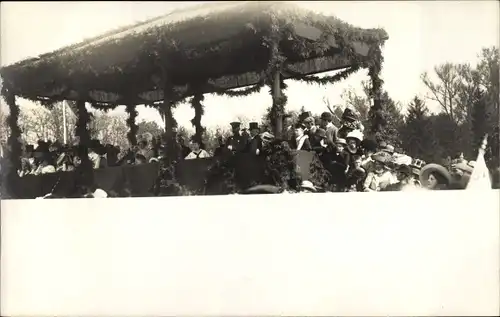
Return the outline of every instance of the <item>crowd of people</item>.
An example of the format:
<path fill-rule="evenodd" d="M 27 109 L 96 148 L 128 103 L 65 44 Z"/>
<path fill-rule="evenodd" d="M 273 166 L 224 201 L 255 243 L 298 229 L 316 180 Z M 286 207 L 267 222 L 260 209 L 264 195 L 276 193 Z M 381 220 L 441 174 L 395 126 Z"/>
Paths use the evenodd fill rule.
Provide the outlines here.
<path fill-rule="evenodd" d="M 322 113 L 318 121 L 308 112 L 303 112 L 295 123 L 291 117 L 285 117 L 281 140 L 294 150 L 315 152 L 324 167 L 330 174 L 329 191 L 397 191 L 423 187 L 431 189 L 465 188 L 474 167 L 474 161 L 467 162 L 461 153 L 444 165 L 429 164 L 417 158 L 412 158 L 402 153 L 398 153 L 393 146 L 384 142 L 378 142 L 364 137 L 364 128 L 353 110 L 346 108 L 341 119 L 341 127 L 333 125 L 333 115 L 329 112 Z M 241 122 L 231 122 L 232 135 L 227 138 L 218 137 L 218 147 L 212 151 L 207 151 L 200 137 L 192 136 L 187 143 L 181 136 L 175 135 L 177 160 L 187 160 L 243 153 L 259 156 L 266 155 L 267 145 L 276 138 L 269 131 L 263 131 L 257 122 L 250 122 L 248 127 L 242 127 Z M 134 164 L 142 164 L 160 161 L 167 153 L 166 145 L 161 136 L 141 138 L 136 146 L 123 150 L 116 146 L 109 144 L 104 145 L 98 140 L 91 140 L 87 153 L 90 161 L 94 169 Z M 56 142 L 39 141 L 36 148 L 32 145 L 25 145 L 18 175 L 22 177 L 28 175 L 38 175 L 63 171 L 74 171 L 81 163 L 79 145 L 70 146 Z M 304 190 L 313 190 L 314 186 L 308 181 L 303 184 Z"/>

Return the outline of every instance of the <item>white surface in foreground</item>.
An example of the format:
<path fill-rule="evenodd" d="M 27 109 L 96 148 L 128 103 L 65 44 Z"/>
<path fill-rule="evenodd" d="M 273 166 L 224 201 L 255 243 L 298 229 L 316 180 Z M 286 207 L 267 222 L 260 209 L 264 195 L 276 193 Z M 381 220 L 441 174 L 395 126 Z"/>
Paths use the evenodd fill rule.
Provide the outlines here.
<path fill-rule="evenodd" d="M 299 195 L 251 195 L 171 198 L 2 201 L 2 220 L 1 315 L 127 316 L 186 315 L 413 315 L 497 314 L 499 307 L 499 191 L 469 194 L 466 190 L 445 192 L 321 194 Z"/>

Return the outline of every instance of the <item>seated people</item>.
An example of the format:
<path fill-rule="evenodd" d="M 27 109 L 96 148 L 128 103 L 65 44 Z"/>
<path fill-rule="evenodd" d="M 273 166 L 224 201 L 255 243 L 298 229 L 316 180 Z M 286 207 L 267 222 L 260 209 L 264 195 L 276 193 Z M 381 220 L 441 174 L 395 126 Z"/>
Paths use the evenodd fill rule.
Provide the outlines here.
<path fill-rule="evenodd" d="M 374 162 L 374 170 L 368 173 L 363 186 L 365 192 L 378 191 L 384 190 L 386 186 L 393 184 L 395 181 L 388 164 L 390 164 L 391 156 L 387 153 L 383 152 L 379 152 L 371 156 Z"/>
<path fill-rule="evenodd" d="M 48 152 L 35 151 L 35 156 L 36 160 L 38 163 L 38 165 L 34 173 L 36 175 L 46 174 L 51 173 L 55 173 L 56 171 L 55 167 L 51 161 L 52 158 Z"/>
<path fill-rule="evenodd" d="M 312 150 L 319 154 L 323 153 L 327 150 L 326 137 L 326 132 L 325 130 L 321 128 L 317 128 L 315 133 L 310 136 L 309 139 L 311 144 Z"/>
<path fill-rule="evenodd" d="M 203 145 L 202 142 L 197 136 L 193 136 L 191 139 L 190 145 L 191 151 L 185 158 L 187 160 L 191 159 L 206 158 L 210 157 L 210 155 L 203 148 L 202 150 Z"/>

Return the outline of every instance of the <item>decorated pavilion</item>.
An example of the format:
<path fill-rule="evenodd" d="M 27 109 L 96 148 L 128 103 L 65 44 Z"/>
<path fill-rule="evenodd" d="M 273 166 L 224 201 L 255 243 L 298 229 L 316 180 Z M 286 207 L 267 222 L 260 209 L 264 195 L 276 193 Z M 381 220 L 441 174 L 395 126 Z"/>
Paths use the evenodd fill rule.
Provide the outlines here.
<path fill-rule="evenodd" d="M 352 26 L 332 16 L 324 16 L 285 2 L 269 2 L 250 1 L 238 2 L 210 3 L 177 11 L 131 26 L 119 29 L 62 49 L 4 67 L 0 71 L 3 82 L 2 94 L 10 110 L 8 124 L 11 130 L 8 142 L 10 150 L 9 155 L 14 168 L 18 167 L 21 153 L 20 130 L 18 123 L 19 109 L 16 103 L 16 96 L 49 106 L 64 100 L 75 101 L 78 119 L 75 133 L 84 149 L 90 142 L 88 126 L 90 118 L 86 104 L 100 110 L 108 110 L 123 105 L 128 113 L 129 143 L 136 144 L 136 105 L 144 105 L 156 108 L 164 116 L 167 145 L 171 145 L 176 121 L 171 112 L 176 105 L 190 97 L 194 113 L 192 121 L 198 136 L 202 135 L 203 95 L 212 93 L 229 96 L 246 96 L 259 91 L 267 85 L 272 95 L 271 116 L 275 135 L 279 138 L 282 128 L 282 118 L 286 105 L 285 78 L 320 84 L 333 84 L 362 68 L 369 69 L 374 114 L 379 113 L 381 84 L 380 73 L 383 60 L 381 49 L 388 36 L 383 29 L 363 29 Z M 318 77 L 313 74 L 339 70 L 335 76 Z"/>

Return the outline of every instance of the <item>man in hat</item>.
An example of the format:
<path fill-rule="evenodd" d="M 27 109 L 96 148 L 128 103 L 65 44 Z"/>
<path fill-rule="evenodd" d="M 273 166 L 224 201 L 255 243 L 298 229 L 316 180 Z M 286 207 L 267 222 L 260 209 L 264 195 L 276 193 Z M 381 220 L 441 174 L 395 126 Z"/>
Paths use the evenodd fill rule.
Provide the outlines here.
<path fill-rule="evenodd" d="M 334 146 L 335 142 L 338 137 L 338 129 L 333 123 L 333 115 L 329 112 L 323 112 L 321 115 L 321 128 L 325 129 L 327 137 L 327 144 L 331 146 Z"/>
<path fill-rule="evenodd" d="M 293 122 L 292 118 L 290 115 L 286 115 L 284 119 L 283 130 L 283 136 L 284 140 L 289 141 L 293 140 L 294 139 L 294 135 Z"/>
<path fill-rule="evenodd" d="M 226 143 L 229 150 L 230 150 L 234 153 L 235 152 L 240 152 L 244 150 L 246 146 L 246 141 L 242 136 L 240 133 L 241 122 L 231 122 L 232 136 L 229 137 Z"/>
<path fill-rule="evenodd" d="M 250 138 L 249 142 L 247 144 L 247 148 L 248 152 L 254 155 L 259 155 L 262 151 L 263 144 L 260 135 L 260 130 L 259 126 L 257 122 L 250 122 L 249 124 Z"/>
<path fill-rule="evenodd" d="M 299 116 L 298 119 L 299 123 L 304 123 L 305 119 L 310 118 L 308 117 L 312 117 L 312 115 L 310 111 L 304 111 L 306 112 L 302 112 Z"/>
<path fill-rule="evenodd" d="M 314 151 L 319 154 L 324 152 L 327 150 L 326 137 L 326 132 L 325 130 L 321 128 L 317 128 L 315 133 L 310 136 L 310 141 L 313 152 Z"/>
<path fill-rule="evenodd" d="M 315 120 L 314 117 L 310 116 L 310 117 L 305 118 L 302 123 L 303 123 L 306 129 L 305 130 L 305 134 L 307 134 L 309 136 L 310 140 L 312 136 L 316 133 L 317 127 L 315 124 Z"/>

